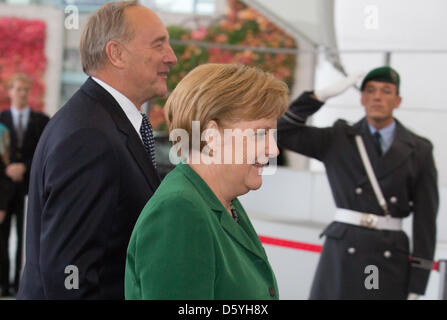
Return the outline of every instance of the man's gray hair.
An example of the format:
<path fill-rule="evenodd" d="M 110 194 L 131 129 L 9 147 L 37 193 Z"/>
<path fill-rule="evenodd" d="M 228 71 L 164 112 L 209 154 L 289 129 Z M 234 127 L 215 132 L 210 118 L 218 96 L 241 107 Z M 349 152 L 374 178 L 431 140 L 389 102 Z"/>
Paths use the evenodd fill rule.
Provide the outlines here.
<path fill-rule="evenodd" d="M 89 18 L 82 32 L 80 43 L 80 51 L 82 66 L 85 73 L 91 75 L 99 69 L 103 65 L 107 58 L 105 49 L 106 45 L 110 40 L 123 41 L 129 41 L 134 37 L 134 32 L 125 19 L 124 10 L 129 7 L 138 6 L 138 0 L 132 1 L 119 1 L 106 3 Z"/>

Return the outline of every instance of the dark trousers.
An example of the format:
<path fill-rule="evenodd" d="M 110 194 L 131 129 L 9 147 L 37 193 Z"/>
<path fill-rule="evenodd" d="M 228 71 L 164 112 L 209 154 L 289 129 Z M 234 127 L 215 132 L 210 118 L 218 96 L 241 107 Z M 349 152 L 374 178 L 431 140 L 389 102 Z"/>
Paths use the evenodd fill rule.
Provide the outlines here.
<path fill-rule="evenodd" d="M 9 239 L 11 228 L 11 219 L 13 215 L 16 217 L 17 243 L 17 249 L 15 257 L 16 258 L 15 269 L 15 274 L 13 286 L 16 292 L 18 288 L 22 263 L 23 238 L 24 200 L 25 194 L 18 185 L 12 198 L 10 199 L 6 216 L 4 220 L 0 225 L 0 286 L 2 287 L 2 291 L 9 291 L 10 287 L 9 276 L 10 271 L 9 250 Z"/>

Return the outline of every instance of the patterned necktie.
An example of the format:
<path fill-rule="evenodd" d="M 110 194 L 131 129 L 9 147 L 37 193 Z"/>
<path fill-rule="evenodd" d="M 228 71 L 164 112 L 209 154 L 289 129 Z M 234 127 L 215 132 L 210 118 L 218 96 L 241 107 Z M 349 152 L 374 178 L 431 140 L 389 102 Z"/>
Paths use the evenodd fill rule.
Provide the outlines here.
<path fill-rule="evenodd" d="M 377 131 L 376 131 L 373 136 L 374 136 L 374 143 L 377 151 L 380 157 L 381 156 L 382 156 L 383 151 L 382 153 L 381 140 L 381 134 Z"/>
<path fill-rule="evenodd" d="M 155 152 L 155 146 L 153 134 L 152 127 L 150 123 L 146 114 L 142 114 L 143 120 L 142 119 L 142 124 L 140 128 L 140 131 L 145 149 L 148 154 L 151 158 L 153 164 L 156 169 L 157 165 L 156 167 Z"/>

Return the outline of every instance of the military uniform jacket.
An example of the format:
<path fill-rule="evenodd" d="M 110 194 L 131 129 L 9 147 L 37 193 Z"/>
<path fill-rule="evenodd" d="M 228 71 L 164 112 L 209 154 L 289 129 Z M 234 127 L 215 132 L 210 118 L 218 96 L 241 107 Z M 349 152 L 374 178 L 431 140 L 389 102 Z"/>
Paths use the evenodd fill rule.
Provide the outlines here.
<path fill-rule="evenodd" d="M 384 212 L 379 205 L 367 175 L 355 142 L 355 135 L 361 135 L 376 176 L 385 198 L 392 217 L 403 218 L 413 214 L 412 249 L 410 253 L 408 238 L 403 231 L 376 230 L 333 221 L 323 232 L 326 238 L 311 290 L 311 298 L 320 299 L 406 299 L 408 292 L 424 295 L 433 261 L 436 239 L 436 218 L 438 207 L 437 173 L 433 157 L 433 146 L 428 140 L 418 136 L 407 129 L 397 119 L 393 144 L 381 158 L 377 153 L 365 118 L 351 126 L 345 120 L 337 120 L 332 127 L 318 128 L 304 125 L 307 117 L 318 111 L 323 104 L 310 96 L 312 92 L 306 92 L 294 101 L 286 113 L 278 122 L 278 142 L 279 146 L 319 160 L 324 163 L 336 207 L 384 216 Z M 365 285 L 366 276 L 365 269 L 368 265 L 376 265 L 379 271 L 379 288 L 367 289 Z"/>

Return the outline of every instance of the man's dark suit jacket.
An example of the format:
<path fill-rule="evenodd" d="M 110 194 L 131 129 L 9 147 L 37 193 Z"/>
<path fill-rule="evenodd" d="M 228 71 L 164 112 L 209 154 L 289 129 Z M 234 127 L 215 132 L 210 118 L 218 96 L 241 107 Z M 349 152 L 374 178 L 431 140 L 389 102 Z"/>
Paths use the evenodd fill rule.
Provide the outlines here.
<path fill-rule="evenodd" d="M 28 192 L 29 177 L 33 156 L 40 137 L 49 120 L 48 116 L 40 112 L 32 111 L 30 113 L 29 120 L 26 129 L 23 141 L 23 145 L 21 149 L 18 148 L 17 141 L 17 137 L 12 117 L 11 110 L 5 110 L 0 115 L 0 122 L 7 126 L 9 130 L 11 142 L 10 143 L 10 163 L 24 163 L 26 169 L 24 181 L 20 183 L 11 183 L 11 193 L 20 192 L 24 195 Z"/>
<path fill-rule="evenodd" d="M 115 99 L 90 77 L 67 103 L 50 121 L 36 150 L 31 172 L 26 239 L 26 263 L 18 295 L 18 299 L 124 299 L 124 275 L 127 246 L 135 223 L 141 211 L 160 183 L 160 179 L 146 151 L 138 134 Z"/>
<path fill-rule="evenodd" d="M 9 179 L 6 174 L 5 171 L 6 166 L 1 158 L 0 159 L 0 210 L 7 210 L 7 206 L 9 198 Z"/>
<path fill-rule="evenodd" d="M 4 159 L 4 155 L 0 153 L 0 210 L 7 210 L 7 207 L 9 199 L 9 188 L 10 180 L 7 176 L 5 171 L 7 162 L 6 164 Z M 2 134 L 10 136 L 9 130 L 7 127 L 0 123 L 0 139 L 3 139 Z M 2 152 L 8 153 L 10 149 L 10 143 L 4 146 L 5 150 Z M 8 159 L 9 160 L 9 156 L 6 156 Z"/>

